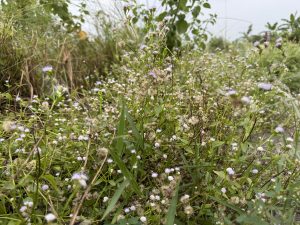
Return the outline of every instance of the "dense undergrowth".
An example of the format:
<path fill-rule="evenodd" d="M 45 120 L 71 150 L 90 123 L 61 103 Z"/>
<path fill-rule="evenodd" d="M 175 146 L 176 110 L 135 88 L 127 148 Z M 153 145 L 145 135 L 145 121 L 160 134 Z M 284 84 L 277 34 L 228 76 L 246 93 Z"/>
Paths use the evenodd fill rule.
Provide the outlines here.
<path fill-rule="evenodd" d="M 166 47 L 167 33 L 163 24 L 141 37 L 136 29 L 126 23 L 119 26 L 106 20 L 101 35 L 91 38 L 84 31 L 70 32 L 38 7 L 32 22 L 26 20 L 26 27 L 10 14 L 0 12 L 1 21 L 0 90 L 0 172 L 0 224 L 82 224 L 165 224 L 169 225 L 228 224 L 297 224 L 299 216 L 300 193 L 299 165 L 300 161 L 299 138 L 300 47 L 295 41 L 287 38 L 250 43 L 246 40 L 231 43 L 217 38 L 212 40 L 207 51 L 183 46 L 172 51 Z M 43 18 L 44 23 L 36 27 L 37 18 Z M 37 29 L 30 29 L 29 23 Z"/>
<path fill-rule="evenodd" d="M 0 220 L 2 224 L 42 224 L 53 219 L 53 223 L 62 224 L 79 222 L 84 224 L 295 224 L 299 202 L 299 136 L 298 123 L 300 115 L 298 98 L 283 82 L 291 72 L 288 56 L 295 51 L 295 44 L 287 43 L 280 50 L 271 45 L 261 53 L 257 48 L 245 44 L 243 50 L 231 47 L 227 52 L 214 52 L 190 51 L 161 56 L 156 43 L 141 47 L 137 52 L 123 51 L 120 64 L 113 67 L 110 76 L 94 83 L 93 88 L 70 93 L 64 88 L 59 88 L 47 97 L 34 96 L 33 100 L 1 94 L 7 100 L 2 104 L 1 157 L 1 193 Z M 44 75 L 52 77 L 52 69 L 48 68 Z M 274 56 L 273 62 L 269 56 Z"/>

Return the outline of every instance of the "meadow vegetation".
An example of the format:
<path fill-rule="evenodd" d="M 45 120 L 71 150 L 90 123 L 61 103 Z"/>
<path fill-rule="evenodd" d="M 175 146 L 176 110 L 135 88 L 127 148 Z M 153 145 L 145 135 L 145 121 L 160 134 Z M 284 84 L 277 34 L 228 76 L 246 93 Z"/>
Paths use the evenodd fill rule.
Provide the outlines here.
<path fill-rule="evenodd" d="M 213 37 L 207 44 L 204 27 L 194 43 L 184 34 L 196 28 L 183 18 L 175 11 L 162 16 L 175 19 L 168 21 L 158 21 L 153 10 L 135 6 L 125 5 L 123 23 L 112 21 L 102 10 L 96 15 L 99 31 L 98 35 L 90 36 L 77 25 L 78 17 L 73 17 L 63 5 L 47 4 L 50 9 L 35 1 L 31 1 L 32 7 L 24 6 L 19 9 L 9 0 L 0 7 L 0 106 L 0 172 L 0 224 L 18 225 L 25 224 L 120 224 L 164 224 L 168 225 L 231 224 L 297 224 L 299 216 L 300 194 L 300 148 L 299 144 L 300 98 L 300 49 L 297 37 L 296 28 L 281 30 L 274 29 L 253 43 L 249 33 L 245 38 L 232 42 Z M 201 8 L 210 8 L 208 2 L 203 1 L 196 10 L 194 20 L 199 17 Z M 150 16 L 147 20 L 132 20 L 134 14 Z M 170 29 L 176 37 L 176 42 L 170 42 Z M 161 1 L 172 10 L 172 1 Z M 198 20 L 197 25 L 208 23 Z M 184 11 L 186 5 L 182 4 L 180 10 Z M 298 21 L 294 15 L 293 25 Z M 86 10 L 83 4 L 81 10 Z"/>

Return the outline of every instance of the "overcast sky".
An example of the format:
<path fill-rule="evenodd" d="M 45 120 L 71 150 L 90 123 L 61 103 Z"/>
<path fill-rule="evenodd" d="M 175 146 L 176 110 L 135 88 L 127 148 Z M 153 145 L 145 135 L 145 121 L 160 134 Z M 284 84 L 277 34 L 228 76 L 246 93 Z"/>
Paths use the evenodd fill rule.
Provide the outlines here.
<path fill-rule="evenodd" d="M 288 18 L 291 13 L 295 13 L 297 10 L 300 14 L 300 0 L 210 0 L 212 7 L 212 11 L 218 15 L 218 22 L 215 27 L 211 28 L 211 31 L 215 34 L 219 34 L 228 38 L 233 39 L 241 36 L 239 32 L 245 32 L 250 24 L 253 24 L 254 33 L 257 32 L 264 31 L 266 22 L 272 22 L 270 23 L 279 22 L 283 18 Z"/>
<path fill-rule="evenodd" d="M 267 22 L 272 22 L 270 23 L 279 22 L 283 18 L 288 18 L 291 13 L 295 13 L 298 10 L 300 14 L 300 0 L 209 0 L 213 9 L 205 11 L 208 13 L 215 13 L 218 15 L 217 24 L 213 27 L 210 28 L 210 30 L 214 35 L 221 36 L 225 37 L 232 40 L 240 37 L 242 32 L 245 32 L 250 24 L 253 24 L 253 33 L 257 33 L 265 30 L 265 26 Z M 138 0 L 138 2 L 142 2 L 149 7 L 158 6 L 159 0 Z M 105 5 L 110 5 L 114 1 L 118 2 L 118 0 L 96 0 L 100 2 Z M 93 2 L 94 0 L 88 0 L 88 2 Z"/>

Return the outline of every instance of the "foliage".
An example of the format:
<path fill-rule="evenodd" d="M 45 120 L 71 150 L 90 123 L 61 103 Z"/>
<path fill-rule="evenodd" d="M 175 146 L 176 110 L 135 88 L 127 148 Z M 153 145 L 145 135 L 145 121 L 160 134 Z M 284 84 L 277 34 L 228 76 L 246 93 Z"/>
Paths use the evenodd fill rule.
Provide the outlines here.
<path fill-rule="evenodd" d="M 32 1 L 16 6 L 17 1 L 8 1 L 7 5 L 3 3 L 0 13 L 1 20 L 0 25 L 1 36 L 0 37 L 1 48 L 0 63 L 0 90 L 4 92 L 7 91 L 14 94 L 18 94 L 24 97 L 33 97 L 33 95 L 49 95 L 55 86 L 64 85 L 70 90 L 74 90 L 83 86 L 88 87 L 101 76 L 106 76 L 109 72 L 111 65 L 119 60 L 119 52 L 126 50 L 128 48 L 135 49 L 135 38 L 132 31 L 127 28 L 117 26 L 116 22 L 108 20 L 109 16 L 100 12 L 97 16 L 96 22 L 99 33 L 94 37 L 88 36 L 86 32 L 81 30 L 77 31 L 78 26 L 77 22 L 80 18 L 69 14 L 66 7 L 67 1 L 61 5 L 59 1 L 37 3 L 37 1 Z M 43 71 L 43 67 L 51 65 L 53 69 L 51 78 L 47 77 Z M 53 8 L 57 4 L 63 8 L 57 12 Z M 85 5 L 81 5 L 80 11 L 85 11 Z M 6 82 L 10 83 L 9 87 Z"/>
<path fill-rule="evenodd" d="M 146 9 L 141 5 L 133 5 L 124 7 L 125 14 L 130 17 L 131 15 L 131 21 L 135 24 L 141 21 L 145 33 L 147 33 L 157 29 L 165 28 L 166 32 L 166 46 L 171 50 L 180 47 L 184 41 L 190 41 L 191 46 L 196 44 L 199 47 L 204 48 L 205 42 L 208 38 L 207 31 L 206 29 L 208 24 L 214 24 L 215 22 L 216 15 L 210 14 L 209 19 L 203 20 L 200 19 L 203 9 L 208 9 L 212 6 L 205 0 L 198 1 L 196 0 L 161 0 L 162 11 L 158 13 L 156 8 Z M 123 1 L 129 3 L 132 1 Z"/>
<path fill-rule="evenodd" d="M 21 224 L 30 218 L 31 223 L 44 224 L 49 213 L 53 214 L 58 224 L 81 222 L 89 224 L 103 223 L 108 224 L 162 224 L 271 224 L 294 223 L 299 203 L 299 117 L 299 101 L 281 81 L 288 73 L 289 64 L 294 63 L 281 57 L 291 58 L 299 53 L 288 53 L 298 46 L 288 43 L 283 43 L 284 56 L 278 48 L 271 46 L 260 53 L 258 49 L 246 44 L 245 57 L 230 46 L 228 51 L 212 53 L 198 50 L 183 52 L 179 55 L 164 56 L 152 53 L 159 51 L 160 45 L 144 46 L 136 51 L 122 52 L 120 64 L 113 65 L 111 77 L 104 77 L 87 90 L 83 89 L 70 95 L 58 89 L 53 96 L 34 97 L 33 101 L 5 92 L 1 94 L 1 114 L 2 128 L 0 132 L 1 148 L 1 178 L 0 219 L 6 223 Z M 272 65 L 272 60 L 276 63 L 282 60 L 284 64 L 267 70 L 266 65 Z"/>
<path fill-rule="evenodd" d="M 283 23 L 281 23 L 277 22 L 273 24 L 269 23 L 266 24 L 266 28 L 270 31 L 272 36 L 276 38 L 277 37 L 282 37 L 290 41 L 296 42 L 299 43 L 300 39 L 300 17 L 297 17 L 297 13 L 291 14 L 290 13 L 289 19 L 282 19 Z"/>
<path fill-rule="evenodd" d="M 280 31 L 284 34 L 281 34 L 288 39 L 288 40 L 298 42 L 299 44 L 300 40 L 300 17 L 297 17 L 297 13 L 293 14 L 290 14 L 290 18 L 288 19 L 284 19 L 281 21 L 285 22 L 279 26 L 278 29 Z"/>
<path fill-rule="evenodd" d="M 1 87 L 0 92 L 0 223 L 12 225 L 17 224 L 137 224 L 191 224 L 294 224 L 298 222 L 300 200 L 299 139 L 300 103 L 299 94 L 300 46 L 289 39 L 268 39 L 264 36 L 254 45 L 246 41 L 228 43 L 219 37 L 211 39 L 208 51 L 181 47 L 177 52 L 166 45 L 168 32 L 174 28 L 177 35 L 181 35 L 180 15 L 187 9 L 193 10 L 198 6 L 204 7 L 205 1 L 193 5 L 191 1 L 162 1 L 163 6 L 167 9 L 163 25 L 157 21 L 156 10 L 150 9 L 140 13 L 144 18 L 130 19 L 138 24 L 140 19 L 144 21 L 143 30 L 137 30 L 125 23 L 110 20 L 105 12 L 99 10 L 95 17 L 97 35 L 92 38 L 82 30 L 78 33 L 71 32 L 69 25 L 70 20 L 59 12 L 53 14 L 41 5 L 35 7 L 25 4 L 8 8 L 12 1 L 0 10 L 1 49 L 0 62 Z M 125 8 L 127 16 L 138 15 L 143 6 Z M 187 32 L 191 32 L 195 24 L 186 20 Z M 57 10 L 68 11 L 63 3 Z M 176 13 L 171 9 L 182 4 Z M 251 28 L 245 36 L 250 39 Z M 172 27 L 168 16 L 174 19 Z M 217 47 L 225 47 L 217 52 Z M 275 30 L 277 26 L 269 25 Z"/>
<path fill-rule="evenodd" d="M 225 51 L 229 49 L 229 43 L 230 45 L 229 41 L 228 41 L 221 37 L 213 37 L 209 40 L 208 44 L 208 48 L 209 50 L 214 52 L 217 51 L 225 50 Z"/>

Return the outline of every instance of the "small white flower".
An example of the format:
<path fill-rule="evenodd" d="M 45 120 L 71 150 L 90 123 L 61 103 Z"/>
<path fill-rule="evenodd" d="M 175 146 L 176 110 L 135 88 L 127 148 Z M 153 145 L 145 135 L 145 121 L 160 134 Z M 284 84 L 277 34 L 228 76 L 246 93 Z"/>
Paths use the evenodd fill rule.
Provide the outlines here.
<path fill-rule="evenodd" d="M 136 209 L 136 208 L 133 204 L 130 208 L 131 211 L 135 211 Z"/>
<path fill-rule="evenodd" d="M 169 174 L 170 172 L 171 174 L 171 169 L 167 168 L 165 169 L 165 173 Z"/>
<path fill-rule="evenodd" d="M 48 65 L 42 68 L 43 73 L 44 72 L 51 72 L 53 69 L 54 68 L 50 65 Z"/>
<path fill-rule="evenodd" d="M 233 89 L 231 89 L 227 91 L 226 96 L 233 96 L 237 95 L 237 92 Z"/>
<path fill-rule="evenodd" d="M 272 84 L 268 83 L 259 83 L 258 86 L 259 89 L 266 91 L 268 91 L 272 89 Z"/>
<path fill-rule="evenodd" d="M 151 178 L 155 178 L 158 177 L 158 174 L 154 172 L 153 172 L 151 176 L 153 177 Z"/>
<path fill-rule="evenodd" d="M 47 184 L 43 184 L 45 185 L 42 185 L 41 189 L 44 191 L 46 191 L 50 188 L 49 187 Z"/>
<path fill-rule="evenodd" d="M 25 200 L 24 205 L 29 207 L 32 208 L 33 206 L 33 202 L 31 201 L 26 201 Z"/>
<path fill-rule="evenodd" d="M 159 148 L 160 146 L 161 145 L 157 142 L 154 144 L 155 148 Z"/>
<path fill-rule="evenodd" d="M 22 206 L 19 211 L 22 213 L 26 211 L 27 210 L 27 206 Z"/>
<path fill-rule="evenodd" d="M 251 99 L 249 97 L 245 96 L 244 95 L 241 99 L 241 101 L 245 104 L 250 104 L 251 103 Z"/>
<path fill-rule="evenodd" d="M 106 195 L 103 199 L 103 201 L 104 203 L 108 201 L 109 199 Z"/>
<path fill-rule="evenodd" d="M 150 200 L 154 201 L 155 200 L 155 196 L 154 195 L 150 195 Z"/>
<path fill-rule="evenodd" d="M 280 126 L 278 126 L 275 128 L 275 132 L 278 133 L 283 133 L 284 132 L 284 128 Z"/>
<path fill-rule="evenodd" d="M 174 177 L 172 176 L 168 176 L 168 180 L 171 181 L 175 180 L 174 179 Z"/>
<path fill-rule="evenodd" d="M 252 172 L 253 174 L 257 174 L 258 172 L 258 170 L 257 169 L 253 169 Z"/>
<path fill-rule="evenodd" d="M 234 169 L 229 167 L 229 168 L 226 169 L 227 173 L 230 175 L 234 175 L 235 173 Z"/>
<path fill-rule="evenodd" d="M 49 103 L 46 101 L 42 102 L 42 106 L 41 104 L 42 108 L 42 109 L 47 110 L 49 109 Z"/>
<path fill-rule="evenodd" d="M 50 213 L 45 215 L 45 219 L 47 222 L 51 222 L 55 220 L 56 220 L 56 216 L 54 214 Z"/>
<path fill-rule="evenodd" d="M 145 216 L 141 216 L 143 217 L 140 217 L 140 221 L 144 223 L 148 220 L 147 219 Z"/>
<path fill-rule="evenodd" d="M 87 175 L 83 174 L 85 173 L 80 172 L 78 173 L 74 173 L 72 176 L 71 180 L 77 180 L 82 187 L 85 188 L 86 188 L 87 184 L 86 182 L 88 179 Z"/>
<path fill-rule="evenodd" d="M 259 151 L 264 151 L 264 148 L 260 146 L 256 149 Z"/>
<path fill-rule="evenodd" d="M 221 187 L 221 191 L 224 195 L 227 191 L 225 187 L 224 186 L 222 189 Z"/>
<path fill-rule="evenodd" d="M 107 163 L 112 163 L 114 161 L 110 158 L 108 158 L 107 161 Z"/>
<path fill-rule="evenodd" d="M 129 213 L 130 211 L 130 209 L 129 208 L 125 208 L 124 211 L 125 213 Z"/>
<path fill-rule="evenodd" d="M 192 125 L 196 125 L 199 121 L 199 119 L 197 117 L 193 116 L 190 118 L 189 118 L 188 122 Z M 188 126 L 189 125 L 184 124 L 187 126 L 184 126 L 187 130 Z"/>
<path fill-rule="evenodd" d="M 185 207 L 184 210 L 185 214 L 189 215 L 193 214 L 194 211 L 193 208 L 189 205 Z"/>
<path fill-rule="evenodd" d="M 190 196 L 187 194 L 186 194 L 180 198 L 180 202 L 185 203 L 187 203 L 189 200 Z"/>
<path fill-rule="evenodd" d="M 134 149 L 132 150 L 131 151 L 132 154 L 136 154 L 136 150 Z"/>

